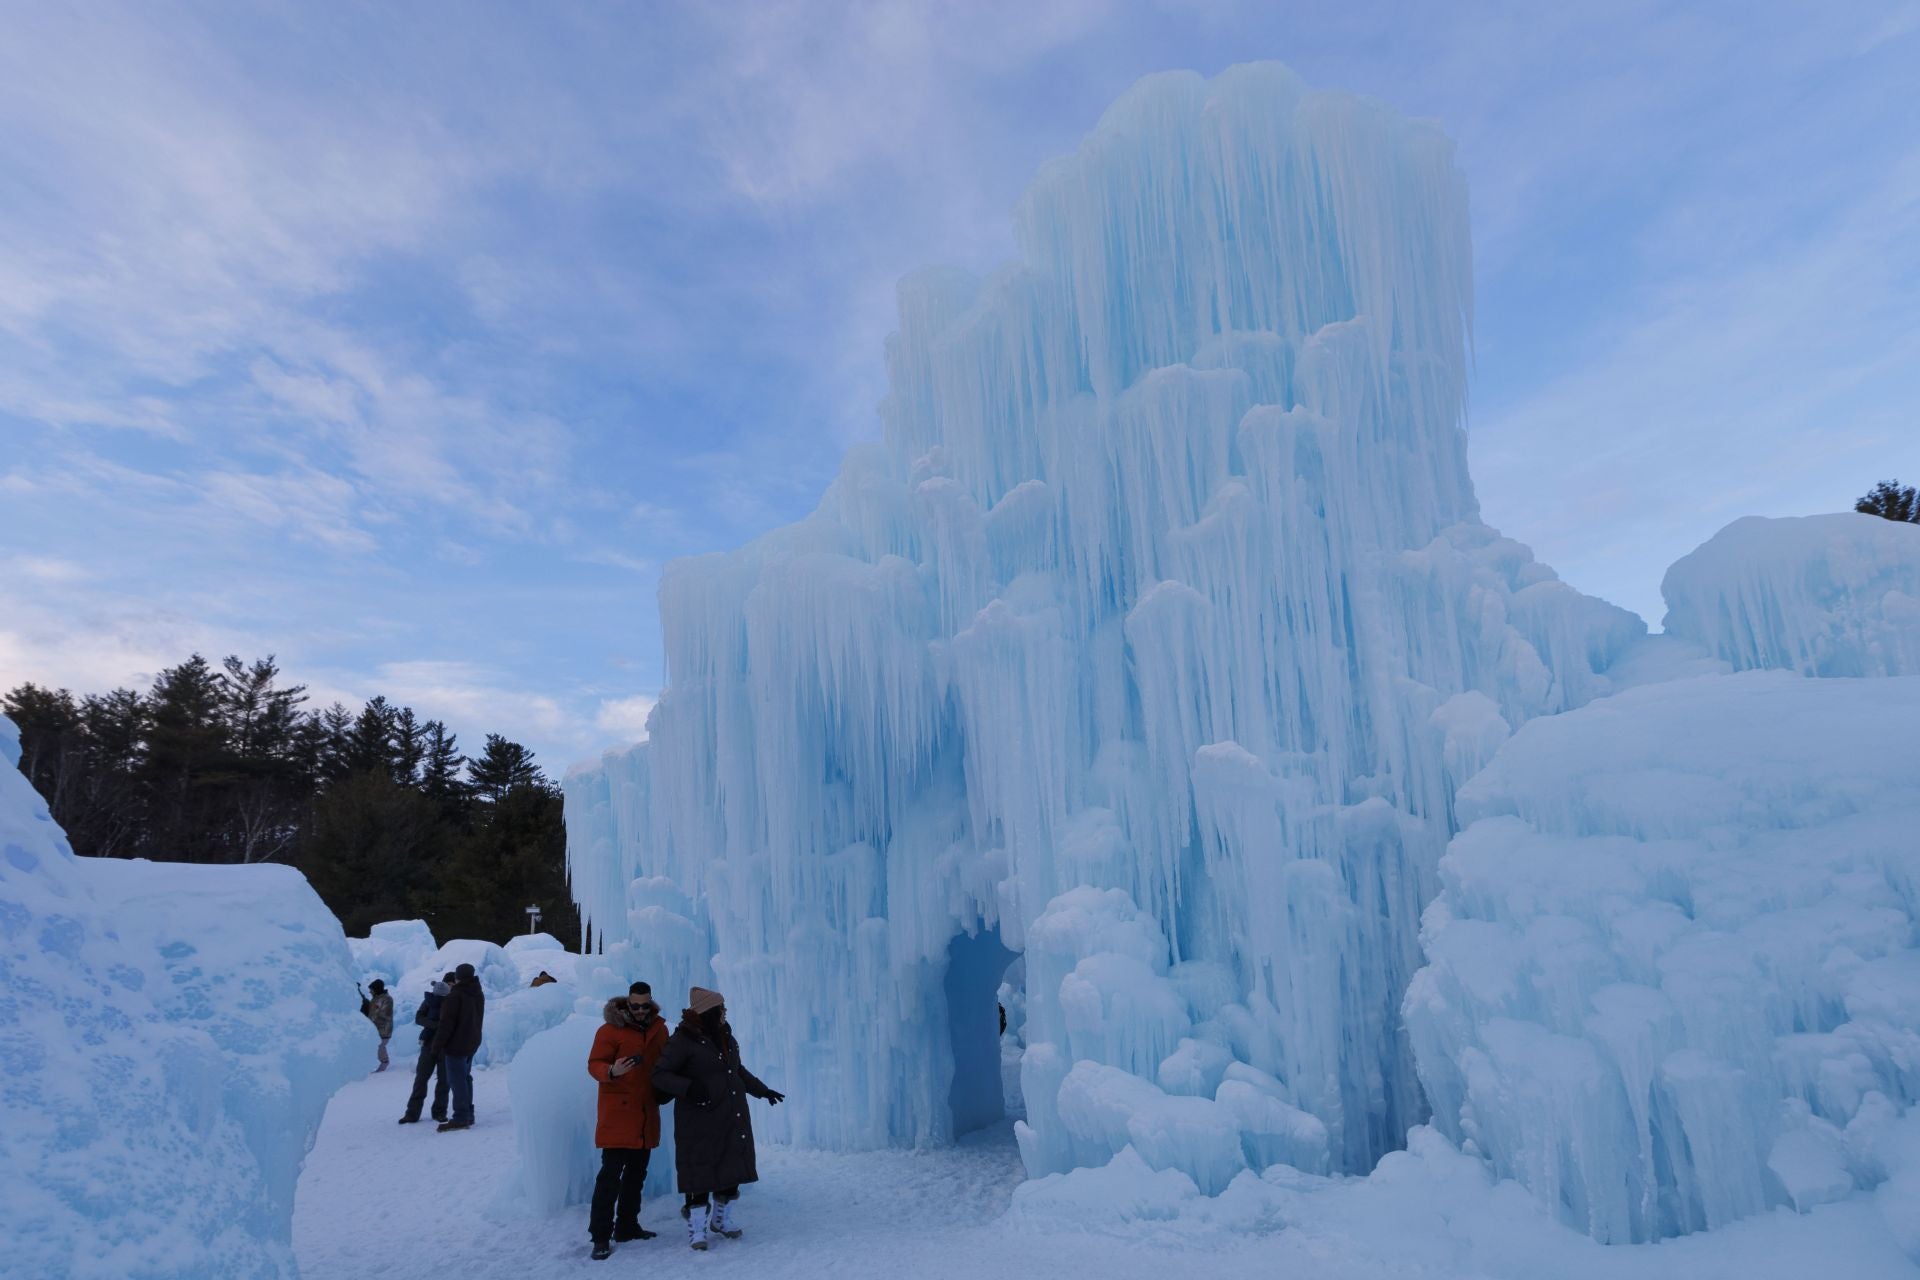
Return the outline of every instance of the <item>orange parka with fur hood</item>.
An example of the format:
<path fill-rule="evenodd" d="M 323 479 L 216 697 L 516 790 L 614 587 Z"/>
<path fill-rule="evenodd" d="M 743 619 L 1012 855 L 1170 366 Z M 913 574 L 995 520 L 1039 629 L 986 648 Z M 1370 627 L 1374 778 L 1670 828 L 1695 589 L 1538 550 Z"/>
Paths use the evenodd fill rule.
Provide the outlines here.
<path fill-rule="evenodd" d="M 630 1012 L 624 995 L 608 1001 L 603 1010 L 604 1025 L 596 1031 L 587 1070 L 599 1083 L 595 1143 L 598 1149 L 656 1149 L 660 1141 L 660 1113 L 651 1082 L 654 1067 L 669 1038 L 655 1007 L 643 1018 Z M 612 1066 L 628 1056 L 638 1059 L 631 1069 L 617 1076 L 610 1073 Z"/>

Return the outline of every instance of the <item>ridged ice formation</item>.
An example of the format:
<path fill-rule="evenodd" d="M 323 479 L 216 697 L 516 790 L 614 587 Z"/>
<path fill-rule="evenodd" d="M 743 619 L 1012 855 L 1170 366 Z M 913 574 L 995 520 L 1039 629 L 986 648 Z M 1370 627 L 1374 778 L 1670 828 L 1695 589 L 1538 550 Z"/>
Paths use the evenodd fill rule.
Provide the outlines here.
<path fill-rule="evenodd" d="M 1784 519 L 1739 518 L 1670 568 L 1662 585 L 1667 604 L 1666 632 L 1696 642 L 1737 670 L 1785 669 L 1816 677 L 1920 675 L 1920 526 L 1851 512 Z"/>
<path fill-rule="evenodd" d="M 1645 629 L 1634 616 L 1579 595 L 1477 520 L 1462 430 L 1471 265 L 1464 186 L 1444 136 L 1365 100 L 1308 91 L 1283 67 L 1154 76 L 1124 96 L 1077 153 L 1047 166 L 1017 209 L 1019 260 L 986 279 L 933 270 L 902 282 L 882 443 L 853 449 L 817 512 L 740 550 L 672 564 L 660 589 L 670 681 L 650 722 L 651 742 L 567 780 L 573 882 L 586 917 L 620 962 L 664 988 L 712 980 L 729 995 L 751 1066 L 804 1103 L 768 1114 L 773 1136 L 837 1147 L 942 1141 L 974 1080 L 952 1078 L 957 1040 L 982 1024 L 953 991 L 991 994 L 1005 953 L 954 939 L 992 930 L 1025 964 L 1022 1152 L 1033 1175 L 1106 1161 L 1124 1146 L 1215 1191 L 1248 1164 L 1363 1170 L 1426 1114 L 1398 1011 L 1453 818 L 1453 793 L 1520 723 L 1608 692 L 1601 670 Z"/>
<path fill-rule="evenodd" d="M 77 857 L 40 796 L 19 769 L 20 738 L 12 721 L 0 715 L 0 1275 L 23 1278 L 137 1276 L 160 1280 L 286 1280 L 299 1274 L 291 1244 L 296 1181 L 331 1094 L 370 1069 L 377 1037 L 356 1006 L 350 957 L 338 923 L 297 871 L 276 865 L 224 866 Z"/>
<path fill-rule="evenodd" d="M 1713 1227 L 1781 1205 L 1804 1211 L 1887 1179 L 1886 1140 L 1920 1092 L 1920 784 L 1911 743 L 1920 712 L 1920 678 L 1810 680 L 1775 671 L 1687 679 L 1631 691 L 1525 727 L 1459 797 L 1471 822 L 1442 862 L 1444 892 L 1428 913 L 1424 936 L 1430 963 L 1415 979 L 1405 1010 L 1438 1127 L 1532 1189 L 1543 1208 L 1605 1243 L 1644 1241 Z M 1920 1236 L 1903 1227 L 1920 1263 Z"/>

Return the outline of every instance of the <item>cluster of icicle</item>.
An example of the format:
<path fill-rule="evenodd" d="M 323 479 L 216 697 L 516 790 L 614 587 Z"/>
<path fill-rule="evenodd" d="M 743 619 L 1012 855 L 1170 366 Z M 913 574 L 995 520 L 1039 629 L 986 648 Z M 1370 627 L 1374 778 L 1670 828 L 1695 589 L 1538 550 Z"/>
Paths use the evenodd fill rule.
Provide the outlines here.
<path fill-rule="evenodd" d="M 939 1142 L 951 1136 L 952 1051 L 943 975 L 954 936 L 991 929 L 1026 961 L 1023 1154 L 1031 1175 L 1105 1163 L 1124 1147 L 1213 1191 L 1248 1166 L 1363 1171 L 1426 1116 L 1400 1012 L 1460 785 L 1520 723 L 1607 693 L 1604 667 L 1645 631 L 1637 617 L 1578 594 L 1479 521 L 1465 461 L 1464 403 L 1471 278 L 1465 187 L 1443 135 L 1364 100 L 1307 90 L 1283 67 L 1147 79 L 1116 104 L 1078 152 L 1045 168 L 1017 210 L 1019 259 L 985 280 L 943 269 L 903 281 L 881 443 L 855 448 L 815 514 L 741 549 L 672 564 L 660 589 L 670 681 L 650 721 L 650 741 L 568 779 L 569 852 L 575 891 L 592 931 L 637 971 L 718 984 L 736 1011 L 748 1062 L 799 1101 L 768 1116 L 775 1137 L 837 1148 Z"/>

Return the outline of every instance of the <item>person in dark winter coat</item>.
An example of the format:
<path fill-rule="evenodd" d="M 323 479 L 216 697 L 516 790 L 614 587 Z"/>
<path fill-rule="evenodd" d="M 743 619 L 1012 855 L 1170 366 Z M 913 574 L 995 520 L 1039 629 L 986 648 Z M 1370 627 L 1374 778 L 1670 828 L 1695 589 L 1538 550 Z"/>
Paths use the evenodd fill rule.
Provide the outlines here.
<path fill-rule="evenodd" d="M 677 1181 L 683 1194 L 691 1248 L 706 1250 L 709 1230 L 731 1239 L 741 1235 L 732 1209 L 741 1185 L 757 1180 L 755 1149 L 747 1103 L 749 1094 L 777 1105 L 785 1096 L 767 1086 L 743 1066 L 737 1042 L 725 1017 L 724 998 L 717 992 L 694 986 L 684 1013 L 651 1076 L 656 1090 L 675 1099 L 674 1118 Z"/>
<path fill-rule="evenodd" d="M 440 1008 L 440 1021 L 431 1044 L 432 1050 L 444 1058 L 452 1092 L 452 1116 L 437 1127 L 437 1133 L 472 1127 L 474 1119 L 472 1096 L 472 1060 L 482 1041 L 485 997 L 474 968 L 470 963 L 462 963 L 455 969 L 455 981 Z"/>
<path fill-rule="evenodd" d="M 654 1238 L 655 1233 L 642 1229 L 639 1220 L 643 1189 L 652 1150 L 660 1144 L 660 1116 L 650 1076 L 669 1038 L 647 983 L 634 983 L 627 996 L 608 1000 L 603 1011 L 604 1025 L 597 1030 L 588 1061 L 588 1071 L 599 1084 L 595 1144 L 601 1151 L 601 1164 L 592 1199 L 589 1226 L 596 1261 L 611 1256 L 611 1243 Z"/>
<path fill-rule="evenodd" d="M 419 1038 L 420 1048 L 413 1085 L 406 1110 L 399 1122 L 403 1124 L 419 1122 L 426 1098 L 428 1082 L 432 1080 L 434 1095 L 431 1116 L 437 1122 L 447 1121 L 450 1087 L 444 1057 L 432 1050 L 432 1042 L 439 1024 L 441 1007 L 456 975 L 449 971 L 443 979 L 430 985 L 415 1014 L 415 1023 L 422 1028 Z"/>
<path fill-rule="evenodd" d="M 387 991 L 384 981 L 376 978 L 368 986 L 369 995 L 364 1005 L 363 1013 L 373 1022 L 379 1038 L 377 1072 L 386 1070 L 390 1063 L 387 1045 L 392 1036 L 394 1010 L 392 997 Z"/>

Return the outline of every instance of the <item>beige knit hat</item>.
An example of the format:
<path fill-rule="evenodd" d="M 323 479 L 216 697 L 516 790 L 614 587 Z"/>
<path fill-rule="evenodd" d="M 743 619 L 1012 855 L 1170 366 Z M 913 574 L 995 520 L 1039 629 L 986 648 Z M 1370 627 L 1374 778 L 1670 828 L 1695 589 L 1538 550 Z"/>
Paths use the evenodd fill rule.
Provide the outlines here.
<path fill-rule="evenodd" d="M 719 992 L 696 986 L 690 989 L 689 1008 L 697 1015 L 712 1009 L 723 1007 L 724 998 Z"/>

